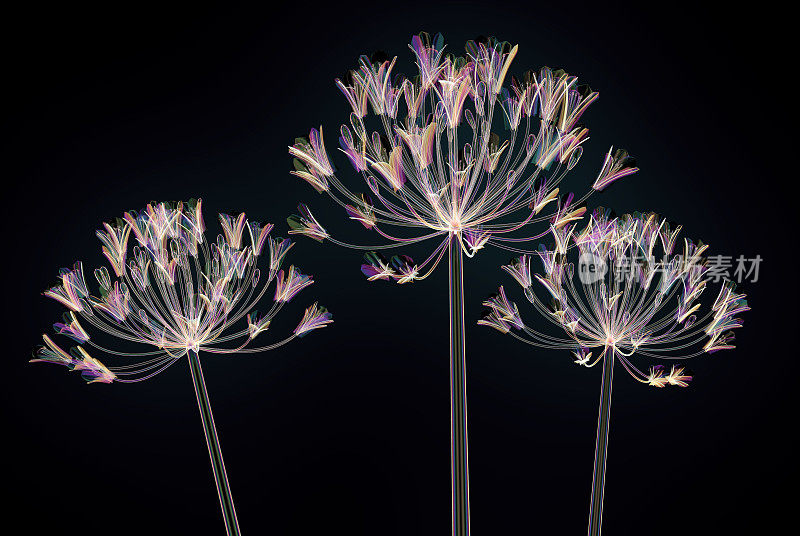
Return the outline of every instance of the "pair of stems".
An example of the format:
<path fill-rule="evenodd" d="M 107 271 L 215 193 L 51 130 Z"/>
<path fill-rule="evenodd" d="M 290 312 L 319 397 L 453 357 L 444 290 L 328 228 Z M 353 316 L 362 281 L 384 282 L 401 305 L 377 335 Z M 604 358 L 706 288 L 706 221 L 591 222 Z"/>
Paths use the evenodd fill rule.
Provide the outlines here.
<path fill-rule="evenodd" d="M 465 353 L 462 251 L 458 238 L 453 234 L 449 244 L 450 342 L 451 445 L 452 536 L 468 536 L 470 520 L 469 509 L 469 482 Z M 609 428 L 614 361 L 614 347 L 610 346 L 604 350 L 601 388 L 588 531 L 589 536 L 601 535 L 603 501 Z"/>
<path fill-rule="evenodd" d="M 457 235 L 452 235 L 449 246 L 450 340 L 451 445 L 452 536 L 469 536 L 469 484 L 466 388 L 462 251 Z M 188 351 L 188 359 L 204 431 L 225 525 L 228 536 L 239 536 L 240 532 L 217 433 L 201 367 L 198 352 Z"/>
<path fill-rule="evenodd" d="M 449 244 L 450 352 L 451 438 L 451 484 L 452 536 L 468 536 L 470 531 L 467 414 L 464 319 L 463 267 L 463 254 L 458 238 L 453 234 Z M 240 531 L 211 408 L 197 351 L 189 351 L 188 356 L 192 377 L 204 430 L 226 529 L 228 536 L 240 536 Z M 604 484 L 609 428 L 614 359 L 613 348 L 606 348 L 603 360 L 603 369 L 589 521 L 588 536 L 599 536 L 601 531 Z"/>

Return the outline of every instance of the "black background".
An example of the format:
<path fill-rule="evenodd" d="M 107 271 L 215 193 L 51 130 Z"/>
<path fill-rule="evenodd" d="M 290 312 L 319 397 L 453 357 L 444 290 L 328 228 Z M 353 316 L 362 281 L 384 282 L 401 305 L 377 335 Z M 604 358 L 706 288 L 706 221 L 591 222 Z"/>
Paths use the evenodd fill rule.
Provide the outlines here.
<path fill-rule="evenodd" d="M 711 254 L 763 256 L 760 281 L 744 286 L 752 306 L 737 337 L 738 349 L 694 359 L 691 388 L 651 390 L 619 371 L 615 382 L 604 516 L 606 534 L 743 534 L 776 532 L 796 507 L 796 493 L 788 487 L 796 469 L 796 280 L 794 264 L 796 216 L 790 195 L 796 175 L 780 168 L 795 156 L 785 141 L 796 101 L 786 15 L 767 3 L 727 10 L 662 3 L 650 8 L 462 2 L 313 5 L 296 2 L 259 9 L 186 7 L 32 8 L 6 16 L 5 107 L 10 112 L 5 193 L 5 372 L 1 394 L 4 413 L 4 486 L 11 496 L 4 522 L 24 521 L 26 534 L 222 534 L 223 526 L 186 363 L 137 385 L 88 385 L 62 368 L 26 364 L 32 348 L 62 310 L 39 293 L 55 281 L 57 269 L 81 258 L 89 269 L 104 262 L 93 231 L 102 223 L 153 200 L 203 198 L 209 229 L 218 232 L 215 213 L 245 211 L 252 218 L 275 222 L 280 234 L 299 200 L 307 202 L 332 233 L 365 244 L 375 238 L 293 176 L 285 146 L 321 123 L 328 129 L 328 152 L 335 153 L 335 130 L 350 112 L 332 80 L 356 64 L 357 55 L 381 49 L 399 57 L 400 72 L 411 72 L 410 36 L 420 31 L 443 32 L 452 53 L 481 33 L 521 45 L 511 73 L 546 65 L 565 68 L 601 93 L 583 119 L 593 134 L 583 158 L 564 186 L 582 193 L 590 184 L 609 145 L 626 147 L 637 159 L 642 171 L 589 200 L 621 212 L 652 209 L 684 225 L 684 234 L 711 243 Z M 289 259 L 317 278 L 273 324 L 274 337 L 292 329 L 306 305 L 317 298 L 335 313 L 335 325 L 271 353 L 205 359 L 204 368 L 242 529 L 245 534 L 447 535 L 449 528 L 449 427 L 446 271 L 416 285 L 369 284 L 358 271 L 359 253 L 300 238 Z M 472 522 L 474 534 L 582 534 L 588 512 L 600 369 L 578 369 L 564 353 L 534 350 L 475 324 L 483 297 L 510 280 L 499 268 L 509 255 L 490 249 L 465 264 Z"/>

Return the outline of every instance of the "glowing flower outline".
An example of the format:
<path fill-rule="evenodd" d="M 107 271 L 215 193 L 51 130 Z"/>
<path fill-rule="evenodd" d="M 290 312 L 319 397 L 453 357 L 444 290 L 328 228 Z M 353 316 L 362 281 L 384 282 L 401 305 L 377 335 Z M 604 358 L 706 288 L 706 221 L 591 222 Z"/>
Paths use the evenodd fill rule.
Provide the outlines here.
<path fill-rule="evenodd" d="M 113 270 L 114 280 L 104 265 L 93 272 L 99 285 L 99 296 L 90 295 L 81 262 L 59 271 L 60 283 L 42 293 L 68 308 L 63 321 L 53 324 L 56 334 L 66 336 L 78 344 L 66 352 L 49 335 L 43 335 L 44 345 L 37 348 L 31 361 L 58 364 L 79 372 L 88 383 L 133 383 L 152 378 L 186 356 L 189 363 L 227 532 L 233 536 L 240 533 L 199 359 L 199 351 L 223 355 L 271 350 L 330 324 L 333 316 L 315 303 L 307 308 L 301 321 L 288 337 L 268 345 L 253 348 L 250 343 L 267 330 L 282 307 L 304 288 L 313 284 L 313 279 L 291 267 L 285 276 L 280 267 L 292 243 L 287 239 L 268 237 L 274 226 L 246 220 L 244 213 L 234 216 L 219 214 L 222 231 L 215 242 L 207 243 L 202 212 L 202 200 L 186 202 L 148 204 L 142 212 L 129 211 L 113 224 L 105 223 L 97 235 L 103 245 L 102 250 Z M 109 349 L 96 342 L 81 322 L 111 337 L 151 347 L 148 351 L 132 352 Z M 117 359 L 123 357 L 135 359 L 134 363 L 108 367 L 90 355 L 84 346 Z M 260 316 L 253 308 L 264 297 L 272 281 L 276 281 L 276 294 L 271 308 Z M 269 262 L 265 277 L 257 266 L 267 243 Z M 250 244 L 244 245 L 245 235 L 250 237 Z M 129 248 L 131 236 L 135 245 Z"/>
<path fill-rule="evenodd" d="M 469 517 L 462 256 L 470 258 L 489 245 L 523 253 L 518 244 L 546 235 L 518 236 L 529 224 L 547 222 L 558 229 L 583 215 L 582 203 L 593 191 L 601 190 L 619 178 L 637 171 L 632 160 L 607 161 L 588 193 L 576 201 L 571 194 L 560 200 L 558 184 L 579 161 L 589 130 L 577 123 L 598 94 L 578 84 L 575 76 L 545 67 L 536 73 L 530 71 L 518 80 L 509 73 L 519 48 L 493 38 L 469 41 L 463 58 L 446 54 L 443 36 L 422 33 L 413 37 L 410 48 L 415 57 L 419 76 L 407 79 L 395 74 L 396 58 L 362 57 L 347 81 L 335 80 L 350 108 L 350 122 L 340 127 L 339 148 L 366 183 L 370 196 L 352 192 L 340 181 L 326 151 L 322 126 L 311 130 L 307 138 L 298 138 L 288 151 L 295 158 L 293 174 L 309 182 L 318 193 L 327 193 L 351 218 L 377 234 L 386 242 L 375 246 L 354 245 L 335 238 L 317 222 L 306 205 L 300 205 L 301 215 L 288 219 L 294 231 L 318 240 L 367 251 L 361 270 L 369 280 L 392 280 L 401 284 L 427 279 L 447 253 L 449 269 L 451 354 L 452 523 L 454 536 L 469 535 Z M 401 255 L 388 263 L 375 251 L 432 240 L 440 240 L 422 263 Z M 492 131 L 494 124 L 503 122 L 511 134 L 505 140 Z M 379 128 L 370 132 L 367 122 L 371 108 Z M 405 101 L 405 119 L 400 112 L 400 100 Z M 543 213 L 548 206 L 555 209 L 553 215 Z M 470 130 L 460 137 L 458 128 Z"/>
<path fill-rule="evenodd" d="M 602 362 L 603 368 L 589 527 L 589 534 L 600 535 L 614 363 L 618 362 L 638 382 L 658 388 L 669 386 L 687 387 L 692 378 L 683 365 L 674 364 L 668 373 L 662 365 L 651 366 L 649 373 L 642 372 L 631 359 L 636 354 L 651 358 L 682 361 L 703 354 L 733 348 L 733 330 L 743 326 L 739 314 L 749 310 L 745 295 L 736 293 L 733 283 L 725 281 L 711 307 L 703 313 L 699 299 L 706 286 L 705 276 L 708 266 L 703 254 L 709 246 L 684 238 L 682 253 L 675 253 L 680 226 L 674 229 L 654 213 L 626 215 L 616 218 L 605 209 L 598 209 L 590 216 L 588 224 L 579 232 L 574 225 L 567 231 L 552 228 L 555 245 L 553 249 L 542 248 L 538 253 L 543 273 L 531 275 L 530 257 L 524 256 L 503 267 L 522 287 L 528 300 L 542 317 L 563 330 L 567 338 L 558 337 L 533 329 L 519 319 L 515 303 L 507 301 L 502 285 L 499 296 L 483 301 L 488 310 L 478 322 L 538 347 L 570 350 L 576 364 L 590 368 Z M 575 265 L 567 260 L 571 249 L 578 251 L 580 288 L 574 284 Z M 544 289 L 546 300 L 536 296 L 536 286 Z M 656 258 L 656 250 L 661 249 L 661 261 Z M 694 353 L 683 353 L 694 347 Z"/>

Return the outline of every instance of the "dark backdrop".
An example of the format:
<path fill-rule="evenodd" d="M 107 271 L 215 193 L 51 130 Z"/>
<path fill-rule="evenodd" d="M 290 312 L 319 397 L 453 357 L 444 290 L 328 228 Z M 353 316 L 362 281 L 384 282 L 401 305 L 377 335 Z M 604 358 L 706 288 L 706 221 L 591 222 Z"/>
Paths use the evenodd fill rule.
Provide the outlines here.
<path fill-rule="evenodd" d="M 796 246 L 787 220 L 797 221 L 781 164 L 795 156 L 782 144 L 796 98 L 784 16 L 766 4 L 725 11 L 663 3 L 654 8 L 464 2 L 429 3 L 312 4 L 294 2 L 257 10 L 238 8 L 32 8 L 6 16 L 5 88 L 15 90 L 4 106 L 11 112 L 5 190 L 6 371 L 1 392 L 4 416 L 6 523 L 25 522 L 25 534 L 221 534 L 223 529 L 187 366 L 181 364 L 139 385 L 89 385 L 58 367 L 27 365 L 31 349 L 63 309 L 39 293 L 55 280 L 57 269 L 81 258 L 89 268 L 103 263 L 94 231 L 101 223 L 149 201 L 203 197 L 210 229 L 217 233 L 216 211 L 241 211 L 285 230 L 285 216 L 305 200 L 334 233 L 364 243 L 374 238 L 289 173 L 286 145 L 313 126 L 327 126 L 329 151 L 335 154 L 335 127 L 347 118 L 348 107 L 332 80 L 354 66 L 358 55 L 381 49 L 400 57 L 401 71 L 410 72 L 409 37 L 420 30 L 443 32 L 452 51 L 481 33 L 521 44 L 512 72 L 549 65 L 577 74 L 602 95 L 583 118 L 592 133 L 584 158 L 565 186 L 583 193 L 609 145 L 626 147 L 643 170 L 589 201 L 622 211 L 655 210 L 683 224 L 686 235 L 712 244 L 711 253 L 764 257 L 760 280 L 745 287 L 753 307 L 737 337 L 738 349 L 694 359 L 691 388 L 653 390 L 620 373 L 615 384 L 604 521 L 607 534 L 721 534 L 774 532 L 796 506 L 796 493 L 787 488 L 795 471 L 796 289 L 792 270 Z M 204 367 L 242 528 L 246 534 L 442 535 L 449 532 L 449 430 L 446 272 L 414 285 L 368 284 L 358 270 L 360 254 L 300 238 L 289 259 L 315 275 L 318 283 L 300 295 L 274 329 L 290 330 L 308 302 L 318 299 L 335 313 L 336 325 L 271 353 L 205 360 Z M 474 327 L 483 297 L 510 279 L 498 269 L 509 255 L 488 250 L 466 264 L 472 525 L 475 534 L 580 534 L 586 530 L 600 371 L 577 368 L 564 353 L 535 351 L 493 331 Z"/>

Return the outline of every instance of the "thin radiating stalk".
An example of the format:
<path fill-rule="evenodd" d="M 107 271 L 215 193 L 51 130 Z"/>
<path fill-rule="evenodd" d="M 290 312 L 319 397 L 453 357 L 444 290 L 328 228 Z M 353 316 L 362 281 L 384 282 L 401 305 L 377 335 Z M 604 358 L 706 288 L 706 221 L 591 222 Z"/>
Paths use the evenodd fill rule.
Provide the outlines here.
<path fill-rule="evenodd" d="M 188 357 L 195 391 L 206 438 L 214 476 L 217 488 L 223 516 L 228 536 L 240 536 L 240 531 L 221 451 L 220 445 L 204 380 L 198 353 L 189 350 Z"/>
<path fill-rule="evenodd" d="M 601 535 L 604 485 L 609 429 L 612 387 L 614 360 L 614 352 L 613 347 L 607 347 L 604 354 L 597 434 L 591 499 L 588 532 L 589 536 L 597 536 Z"/>
<path fill-rule="evenodd" d="M 450 347 L 450 383 L 451 405 L 451 450 L 452 532 L 453 536 L 469 536 L 469 484 L 466 382 L 465 357 L 464 318 L 462 250 L 457 236 L 452 235 L 449 246 Z"/>

